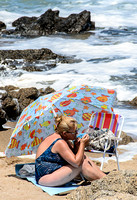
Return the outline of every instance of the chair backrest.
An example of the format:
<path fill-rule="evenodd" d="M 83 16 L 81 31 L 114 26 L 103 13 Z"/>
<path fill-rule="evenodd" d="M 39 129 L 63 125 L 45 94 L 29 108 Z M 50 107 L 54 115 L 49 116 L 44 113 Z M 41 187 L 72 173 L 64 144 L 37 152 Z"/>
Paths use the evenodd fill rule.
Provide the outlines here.
<path fill-rule="evenodd" d="M 112 131 L 115 135 L 116 136 L 117 136 L 117 132 L 119 128 L 119 132 L 118 137 L 120 137 L 121 132 L 124 120 L 123 116 L 122 116 L 119 114 L 110 113 L 96 112 L 97 113 L 93 113 L 91 117 L 89 127 L 91 124 L 91 122 L 92 122 L 93 128 L 97 128 L 101 129 L 106 128 Z M 92 121 L 93 120 L 93 123 Z"/>

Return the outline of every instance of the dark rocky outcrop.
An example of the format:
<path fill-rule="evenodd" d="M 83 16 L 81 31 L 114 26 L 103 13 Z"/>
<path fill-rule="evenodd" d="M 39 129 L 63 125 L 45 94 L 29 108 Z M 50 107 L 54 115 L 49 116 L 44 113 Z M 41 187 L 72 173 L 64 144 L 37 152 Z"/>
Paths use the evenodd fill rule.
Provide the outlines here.
<path fill-rule="evenodd" d="M 85 186 L 81 186 L 76 189 L 67 196 L 67 199 L 70 200 L 78 200 L 76 199 L 83 200 L 107 200 L 105 199 L 111 200 L 115 200 L 113 199 L 120 200 L 121 199 L 126 200 L 136 200 L 137 196 L 137 171 L 129 170 L 125 171 L 113 171 L 108 174 L 105 178 L 98 180 L 93 181 L 92 180 L 91 185 Z"/>
<path fill-rule="evenodd" d="M 6 26 L 4 22 L 0 21 L 0 30 L 5 29 L 6 29 Z"/>
<path fill-rule="evenodd" d="M 34 49 L 18 50 L 0 50 L 0 59 L 1 61 L 7 59 L 23 59 L 27 61 L 34 62 L 32 61 L 43 60 L 58 59 L 58 62 L 67 63 L 69 63 L 70 60 L 70 63 L 77 62 L 77 60 L 75 61 L 76 60 L 72 57 L 69 57 L 60 55 L 53 53 L 50 49 L 44 48 L 41 49 Z M 7 62 L 9 61 L 5 61 L 5 63 Z M 80 61 L 79 59 L 78 61 Z"/>
<path fill-rule="evenodd" d="M 11 24 L 16 27 L 15 30 L 7 30 L 1 33 L 6 34 L 18 34 L 22 36 L 33 37 L 41 36 L 46 35 L 55 34 L 59 32 L 63 32 L 71 34 L 80 33 L 85 31 L 94 30 L 95 28 L 95 23 L 90 20 L 91 16 L 90 17 L 90 12 L 85 10 L 81 12 L 78 14 L 72 14 L 65 18 L 61 17 L 59 17 L 59 10 L 53 11 L 50 9 L 45 12 L 45 13 L 38 17 L 28 17 L 24 16 L 16 20 Z"/>
<path fill-rule="evenodd" d="M 2 125 L 6 123 L 7 119 L 6 118 L 6 113 L 1 107 L 0 109 L 0 131 L 4 129 L 3 128 Z"/>
<path fill-rule="evenodd" d="M 2 127 L 2 125 L 6 123 L 7 119 L 12 120 L 16 120 L 19 116 L 25 107 L 26 107 L 40 96 L 43 95 L 48 94 L 55 91 L 55 90 L 49 87 L 45 88 L 38 89 L 34 87 L 28 88 L 22 88 L 20 89 L 16 87 L 12 86 L 6 86 L 0 88 L 0 99 L 1 103 L 0 114 L 0 127 Z"/>
<path fill-rule="evenodd" d="M 40 94 L 38 90 L 34 87 L 30 87 L 32 88 L 23 88 L 18 91 L 19 92 L 15 91 L 10 91 L 9 93 L 9 97 L 10 95 L 13 99 L 17 99 L 16 100 L 19 105 L 19 113 L 21 113 L 25 107 L 26 107 L 31 103 L 38 98 Z M 16 117 L 18 116 L 17 114 Z"/>
<path fill-rule="evenodd" d="M 13 98 L 9 95 L 2 101 L 2 107 L 9 119 L 16 119 L 16 117 L 20 114 L 19 110 L 20 111 L 19 107 L 19 103 L 18 103 L 17 99 Z"/>
<path fill-rule="evenodd" d="M 13 71 L 11 72 L 18 70 L 18 75 L 21 75 L 22 71 L 21 70 L 32 72 L 35 71 L 47 71 L 51 69 L 56 67 L 58 63 L 69 63 L 69 64 L 81 62 L 81 59 L 77 59 L 73 56 L 70 56 L 72 57 L 60 55 L 53 53 L 50 49 L 44 48 L 41 49 L 35 49 L 17 50 L 0 50 L 0 58 L 1 64 L 0 69 L 1 73 L 9 73 L 9 71 Z"/>
<path fill-rule="evenodd" d="M 25 25 L 29 24 L 28 25 L 32 23 L 35 23 L 37 19 L 37 17 L 28 17 L 24 16 L 22 17 L 21 17 L 14 21 L 12 24 L 13 27 L 17 27 L 21 25 L 21 24 L 25 26 Z"/>

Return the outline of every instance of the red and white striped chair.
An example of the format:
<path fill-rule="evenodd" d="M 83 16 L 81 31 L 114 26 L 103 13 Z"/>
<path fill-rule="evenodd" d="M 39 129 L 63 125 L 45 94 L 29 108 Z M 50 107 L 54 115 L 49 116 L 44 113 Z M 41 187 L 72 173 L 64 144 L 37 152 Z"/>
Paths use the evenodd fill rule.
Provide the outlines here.
<path fill-rule="evenodd" d="M 89 128 L 92 124 L 92 126 L 95 130 L 95 128 L 101 129 L 106 128 L 110 130 L 114 133 L 114 137 L 108 138 L 106 141 L 104 151 L 93 150 L 89 150 L 90 152 L 97 153 L 103 153 L 103 156 L 101 165 L 100 169 L 102 170 L 103 169 L 104 159 L 105 161 L 105 156 L 106 154 L 113 155 L 116 157 L 118 169 L 119 171 L 120 169 L 118 157 L 118 154 L 117 149 L 118 143 L 120 139 L 122 129 L 124 121 L 124 117 L 122 115 L 118 114 L 110 113 L 97 112 L 92 114 L 89 124 Z M 112 152 L 108 151 L 107 146 L 108 148 L 108 140 L 114 141 L 114 151 Z"/>

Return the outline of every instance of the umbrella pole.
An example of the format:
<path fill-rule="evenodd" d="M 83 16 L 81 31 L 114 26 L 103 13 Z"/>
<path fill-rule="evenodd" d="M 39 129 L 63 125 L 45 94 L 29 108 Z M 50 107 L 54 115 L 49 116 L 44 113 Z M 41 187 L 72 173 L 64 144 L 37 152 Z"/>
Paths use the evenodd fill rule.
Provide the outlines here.
<path fill-rule="evenodd" d="M 53 106 L 51 106 L 54 116 L 55 117 L 58 115 L 56 114 L 54 108 L 53 110 Z"/>

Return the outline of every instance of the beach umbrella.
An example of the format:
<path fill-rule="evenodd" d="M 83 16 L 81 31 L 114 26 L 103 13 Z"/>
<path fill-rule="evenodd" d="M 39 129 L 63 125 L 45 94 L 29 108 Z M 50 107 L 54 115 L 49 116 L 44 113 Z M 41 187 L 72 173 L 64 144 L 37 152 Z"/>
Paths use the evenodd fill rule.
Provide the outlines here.
<path fill-rule="evenodd" d="M 84 132 L 87 127 L 92 113 L 95 112 L 109 112 L 109 113 L 113 112 L 113 104 L 115 100 L 116 96 L 115 90 L 111 90 L 104 88 L 92 86 L 84 85 L 75 86 L 64 89 L 47 95 L 41 96 L 36 100 L 26 107 L 23 111 L 21 115 L 11 136 L 10 141 L 6 149 L 5 153 L 7 157 L 13 156 L 26 155 L 30 154 L 35 153 L 40 143 L 48 136 L 54 133 L 55 127 L 55 121 L 54 119 L 55 113 L 60 115 L 61 114 L 73 117 L 77 119 L 79 132 L 80 133 Z"/>

